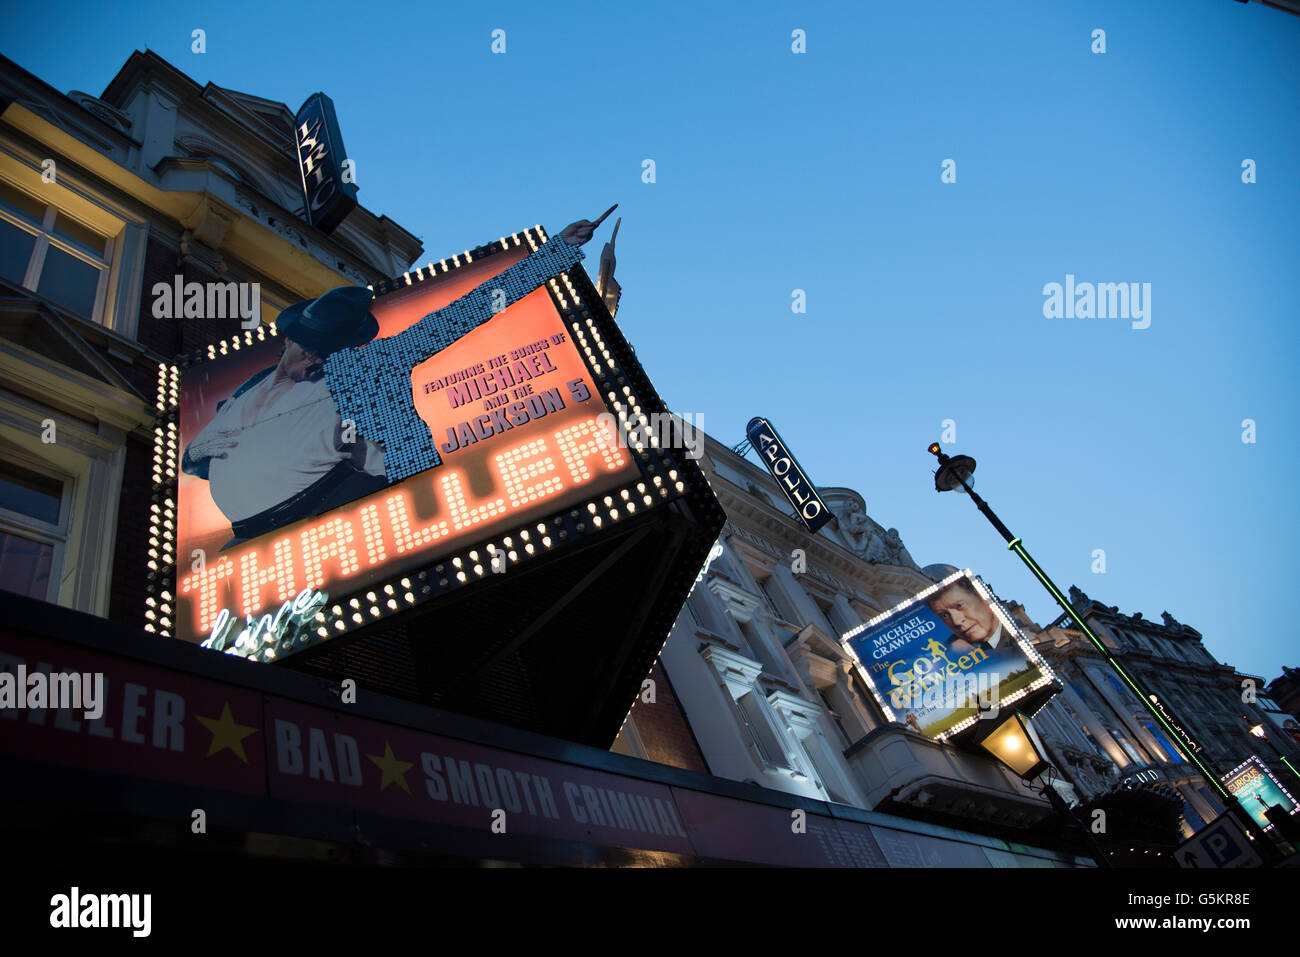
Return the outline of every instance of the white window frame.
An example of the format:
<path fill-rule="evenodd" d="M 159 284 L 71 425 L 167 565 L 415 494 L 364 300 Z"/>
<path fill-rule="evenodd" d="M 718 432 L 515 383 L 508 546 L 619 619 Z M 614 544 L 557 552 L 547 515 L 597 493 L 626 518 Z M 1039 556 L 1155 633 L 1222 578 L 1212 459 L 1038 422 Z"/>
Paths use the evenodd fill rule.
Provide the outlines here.
<path fill-rule="evenodd" d="M 76 497 L 76 478 L 54 467 L 49 462 L 37 458 L 5 442 L 0 449 L 8 460 L 27 471 L 42 475 L 62 483 L 58 523 L 48 523 L 29 515 L 0 507 L 0 532 L 43 544 L 52 545 L 53 549 L 47 592 L 44 596 L 33 596 L 52 603 L 57 603 L 62 584 L 69 533 L 71 528 Z"/>
<path fill-rule="evenodd" d="M 58 216 L 63 216 L 89 229 L 98 232 L 58 206 L 28 193 L 29 198 L 46 205 L 42 221 L 37 223 L 23 212 L 14 210 L 6 205 L 0 205 L 0 219 L 35 237 L 35 242 L 21 285 L 38 296 L 37 289 L 50 246 L 98 269 L 99 275 L 92 312 L 84 318 L 103 325 L 105 303 L 116 243 L 114 237 L 106 237 L 102 258 L 95 258 L 55 234 L 54 225 Z M 17 185 L 6 182 L 10 189 L 18 190 Z M 56 304 L 57 308 L 73 311 L 69 307 Z"/>

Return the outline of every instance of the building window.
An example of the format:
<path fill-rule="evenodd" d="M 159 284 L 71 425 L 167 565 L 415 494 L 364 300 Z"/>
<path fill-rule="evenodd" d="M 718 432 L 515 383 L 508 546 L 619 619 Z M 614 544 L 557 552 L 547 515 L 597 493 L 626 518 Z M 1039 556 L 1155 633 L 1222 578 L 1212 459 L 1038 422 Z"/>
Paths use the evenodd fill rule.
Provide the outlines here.
<path fill-rule="evenodd" d="M 1186 763 L 1187 759 L 1183 752 L 1174 745 L 1161 731 L 1155 723 L 1144 723 L 1144 727 L 1167 756 L 1165 760 L 1172 762 L 1178 760 Z"/>
<path fill-rule="evenodd" d="M 765 714 L 756 692 L 750 691 L 740 696 L 736 701 L 742 720 L 762 759 L 770 767 L 789 768 L 790 763 Z"/>
<path fill-rule="evenodd" d="M 772 582 L 770 575 L 758 581 L 758 587 L 771 613 L 776 617 L 782 620 L 788 620 L 786 615 L 783 612 L 772 587 Z"/>
<path fill-rule="evenodd" d="M 70 509 L 66 500 L 69 483 L 17 464 L 7 454 L 0 464 L 0 589 L 48 601 L 57 601 L 59 577 L 69 524 Z"/>
<path fill-rule="evenodd" d="M 1107 729 L 1111 736 L 1136 765 L 1145 765 L 1149 763 L 1136 748 L 1118 728 L 1112 727 Z"/>
<path fill-rule="evenodd" d="M 0 277 L 28 289 L 70 311 L 96 321 L 102 312 L 111 252 L 111 240 L 84 226 L 64 212 L 0 181 Z"/>
<path fill-rule="evenodd" d="M 1095 737 L 1092 732 L 1076 712 L 1070 711 L 1071 716 L 1077 724 L 1085 740 L 1099 756 L 1109 759 L 1109 755 L 1105 751 Z"/>
<path fill-rule="evenodd" d="M 1124 685 L 1114 675 L 1106 674 L 1105 677 L 1108 682 L 1122 701 L 1127 702 L 1131 702 L 1132 696 Z"/>
<path fill-rule="evenodd" d="M 1224 808 L 1217 796 L 1208 786 L 1198 786 L 1197 791 L 1208 804 L 1215 815 L 1220 815 L 1224 812 Z"/>

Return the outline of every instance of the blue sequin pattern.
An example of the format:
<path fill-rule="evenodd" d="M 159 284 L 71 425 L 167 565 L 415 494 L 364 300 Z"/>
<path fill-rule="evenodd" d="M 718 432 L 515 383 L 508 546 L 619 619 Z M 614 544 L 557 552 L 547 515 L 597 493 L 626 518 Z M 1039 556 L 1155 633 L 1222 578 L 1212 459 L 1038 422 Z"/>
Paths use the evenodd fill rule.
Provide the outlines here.
<path fill-rule="evenodd" d="M 397 335 L 332 353 L 325 361 L 324 374 L 342 420 L 354 420 L 359 435 L 384 447 L 386 477 L 392 483 L 442 463 L 427 424 L 415 410 L 411 383 L 412 369 L 499 313 L 501 301 L 495 290 L 503 290 L 507 307 L 585 259 L 581 249 L 554 236 L 533 253 L 448 305 L 431 313 Z"/>

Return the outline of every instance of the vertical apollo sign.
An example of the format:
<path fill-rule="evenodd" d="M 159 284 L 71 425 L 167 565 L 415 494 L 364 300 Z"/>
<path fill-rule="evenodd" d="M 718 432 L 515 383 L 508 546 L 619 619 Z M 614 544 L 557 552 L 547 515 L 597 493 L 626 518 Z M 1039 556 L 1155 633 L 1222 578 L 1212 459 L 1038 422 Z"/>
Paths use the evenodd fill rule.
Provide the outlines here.
<path fill-rule="evenodd" d="M 764 464 L 773 475 L 785 496 L 805 526 L 814 534 L 831 520 L 832 514 L 799 464 L 768 420 L 762 417 L 754 417 L 747 425 L 747 435 Z"/>
<path fill-rule="evenodd" d="M 318 92 L 307 99 L 295 117 L 295 137 L 305 204 L 304 218 L 313 226 L 327 233 L 332 232 L 357 204 L 355 182 L 345 180 L 343 166 L 346 156 L 333 104 L 329 97 Z"/>

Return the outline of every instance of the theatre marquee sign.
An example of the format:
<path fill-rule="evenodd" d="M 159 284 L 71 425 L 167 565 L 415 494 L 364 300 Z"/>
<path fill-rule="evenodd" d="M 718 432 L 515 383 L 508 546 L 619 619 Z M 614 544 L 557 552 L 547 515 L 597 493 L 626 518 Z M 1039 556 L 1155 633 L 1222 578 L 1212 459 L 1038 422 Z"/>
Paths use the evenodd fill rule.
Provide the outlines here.
<path fill-rule="evenodd" d="M 527 230 L 383 284 L 369 308 L 379 327 L 371 341 L 347 351 L 348 364 L 303 353 L 296 339 L 265 326 L 209 348 L 204 356 L 160 370 L 149 608 L 150 629 L 255 660 L 273 661 L 519 567 L 612 530 L 676 499 L 695 495 L 693 462 L 660 448 L 628 446 L 611 424 L 655 407 L 630 354 L 619 358 L 567 275 L 581 254 L 539 230 Z M 323 510 L 302 517 L 302 496 L 319 495 Z"/>

